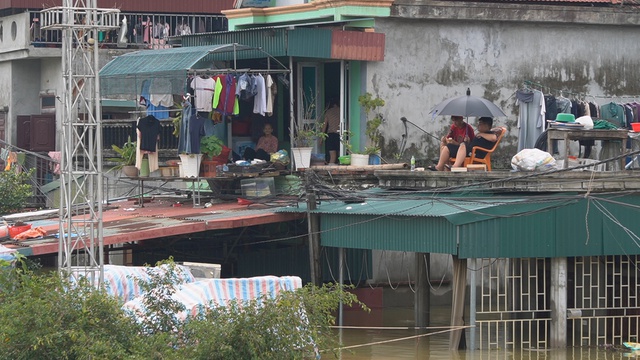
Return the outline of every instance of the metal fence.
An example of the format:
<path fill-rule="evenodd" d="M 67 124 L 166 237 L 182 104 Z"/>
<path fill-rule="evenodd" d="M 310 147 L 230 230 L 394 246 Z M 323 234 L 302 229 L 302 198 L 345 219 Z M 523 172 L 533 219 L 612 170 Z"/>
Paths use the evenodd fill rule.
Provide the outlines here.
<path fill-rule="evenodd" d="M 607 344 L 621 344 L 625 342 L 638 342 L 638 336 L 640 332 L 640 279 L 638 265 L 640 256 L 636 255 L 622 256 L 582 257 L 569 260 L 570 270 L 573 274 L 573 282 L 570 291 L 568 311 L 571 315 L 567 321 L 568 333 L 573 335 L 569 340 L 569 346 L 591 346 Z"/>
<path fill-rule="evenodd" d="M 49 184 L 57 180 L 58 176 L 55 173 L 56 165 L 60 164 L 46 153 L 32 152 L 10 145 L 0 140 L 0 171 L 5 171 L 28 172 L 33 170 L 33 174 L 30 179 L 29 184 L 31 185 L 33 194 L 24 205 L 28 208 L 42 208 L 54 202 L 52 194 L 45 185 Z M 12 165 L 7 167 L 10 162 Z"/>
<path fill-rule="evenodd" d="M 103 138 L 103 143 L 105 150 L 111 149 L 111 144 L 122 146 L 130 138 L 132 142 L 137 140 L 136 131 L 136 120 L 120 120 L 118 121 L 104 121 L 102 126 Z M 174 127 L 172 120 L 160 120 L 161 129 L 160 130 L 160 138 L 158 144 L 158 149 L 163 150 L 178 149 L 178 138 L 173 135 Z"/>
<path fill-rule="evenodd" d="M 532 258 L 528 259 L 478 259 L 475 268 L 479 274 L 480 286 L 476 313 L 478 334 L 478 347 L 483 350 L 506 349 L 548 349 L 551 319 L 550 296 L 550 259 Z M 637 342 L 640 331 L 640 279 L 638 265 L 640 255 L 622 256 L 578 257 L 568 259 L 567 290 L 567 347 L 621 346 L 622 342 Z"/>
<path fill-rule="evenodd" d="M 202 15 L 139 13 L 121 13 L 120 18 L 126 18 L 126 33 L 125 37 L 127 41 L 125 47 L 142 48 L 160 48 L 168 46 L 170 37 L 190 34 L 223 31 L 228 30 L 228 23 L 226 17 L 222 15 Z M 42 30 L 40 26 L 41 12 L 30 12 L 30 39 L 32 44 L 37 47 L 61 47 L 61 30 Z M 104 47 L 124 47 L 118 44 L 121 29 L 108 32 L 107 31 L 98 33 L 98 41 Z"/>
<path fill-rule="evenodd" d="M 549 325 L 551 321 L 549 305 L 547 297 L 549 282 L 547 278 L 549 267 L 548 260 L 536 258 L 528 259 L 478 259 L 476 267 L 480 274 L 479 278 L 481 286 L 479 302 L 476 313 L 479 345 L 479 349 L 512 349 L 516 348 L 531 349 L 547 348 L 548 344 Z"/>

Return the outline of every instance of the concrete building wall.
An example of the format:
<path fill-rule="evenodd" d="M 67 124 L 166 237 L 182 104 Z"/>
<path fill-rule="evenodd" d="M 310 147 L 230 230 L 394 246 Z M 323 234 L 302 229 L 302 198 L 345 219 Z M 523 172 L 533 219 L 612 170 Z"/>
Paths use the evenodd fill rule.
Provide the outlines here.
<path fill-rule="evenodd" d="M 506 125 L 510 130 L 493 159 L 505 167 L 517 150 L 517 134 L 516 121 L 518 112 L 514 94 L 526 79 L 553 89 L 565 89 L 572 92 L 600 96 L 583 98 L 602 104 L 612 101 L 622 101 L 620 95 L 640 95 L 640 49 L 637 45 L 640 26 L 557 23 L 542 24 L 536 21 L 501 21 L 497 20 L 473 21 L 473 15 L 466 13 L 459 19 L 413 19 L 385 18 L 376 20 L 376 31 L 386 33 L 385 61 L 367 63 L 367 90 L 385 100 L 386 104 L 382 110 L 387 122 L 384 126 L 385 146 L 382 155 L 391 158 L 397 151 L 404 131 L 399 118 L 404 116 L 432 134 L 442 137 L 450 119 L 441 116 L 434 119 L 429 115 L 429 110 L 444 99 L 465 94 L 467 88 L 471 88 L 471 94 L 489 99 L 502 108 L 509 117 L 497 119 L 496 125 Z M 405 159 L 414 154 L 420 159 L 437 159 L 438 142 L 409 125 Z M 558 91 L 552 91 L 552 95 L 559 96 Z"/>
<path fill-rule="evenodd" d="M 15 15 L 8 16 L 0 18 L 0 53 L 5 53 L 23 50 L 30 40 L 30 22 L 28 12 Z"/>

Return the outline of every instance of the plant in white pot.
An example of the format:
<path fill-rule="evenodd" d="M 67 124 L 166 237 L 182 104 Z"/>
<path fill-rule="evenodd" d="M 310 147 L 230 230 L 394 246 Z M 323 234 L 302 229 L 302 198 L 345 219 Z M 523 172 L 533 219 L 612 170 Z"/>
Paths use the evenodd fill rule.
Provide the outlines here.
<path fill-rule="evenodd" d="M 134 177 L 138 175 L 138 170 L 135 166 L 136 160 L 136 154 L 137 144 L 135 141 L 131 142 L 131 137 L 129 136 L 127 141 L 120 147 L 112 143 L 112 148 L 116 153 L 119 157 L 106 158 L 108 159 L 106 160 L 117 163 L 109 171 L 115 171 L 122 170 L 123 175 L 130 177 Z"/>
<path fill-rule="evenodd" d="M 295 169 L 306 168 L 310 168 L 311 154 L 314 143 L 321 139 L 326 139 L 327 135 L 323 130 L 324 126 L 322 120 L 324 117 L 324 111 L 321 115 L 317 113 L 315 104 L 316 104 L 315 98 L 304 98 L 304 110 L 303 119 L 308 120 L 302 124 L 297 121 L 294 122 L 292 145 L 292 152 L 293 162 Z M 312 122 L 307 122 L 311 119 L 316 119 Z"/>
<path fill-rule="evenodd" d="M 323 122 L 315 122 L 311 124 L 299 125 L 295 122 L 294 126 L 292 146 L 292 154 L 294 161 L 295 168 L 297 169 L 310 167 L 310 162 L 313 145 L 318 139 L 325 139 L 328 135 L 322 131 L 323 126 Z"/>

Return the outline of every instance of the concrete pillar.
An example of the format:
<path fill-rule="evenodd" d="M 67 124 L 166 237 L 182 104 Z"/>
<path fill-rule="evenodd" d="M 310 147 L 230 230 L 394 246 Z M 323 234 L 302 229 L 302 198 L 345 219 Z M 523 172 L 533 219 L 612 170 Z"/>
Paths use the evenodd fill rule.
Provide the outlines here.
<path fill-rule="evenodd" d="M 476 315 L 477 307 L 476 309 L 477 297 L 477 278 L 476 273 L 480 267 L 478 263 L 479 263 L 477 258 L 467 260 L 471 264 L 470 279 L 470 294 L 469 325 L 470 326 L 469 333 L 469 343 L 467 348 L 473 352 L 476 348 Z"/>
<path fill-rule="evenodd" d="M 465 296 L 467 281 L 467 259 L 459 259 L 457 256 L 453 255 L 453 275 L 452 294 L 451 327 L 464 327 L 464 310 Z M 453 351 L 460 349 L 463 342 L 461 342 L 464 330 L 462 328 L 450 331 L 450 342 L 449 349 Z"/>
<path fill-rule="evenodd" d="M 550 348 L 565 348 L 567 344 L 567 273 L 567 258 L 551 258 L 551 281 L 550 304 L 551 315 L 550 344 Z"/>
<path fill-rule="evenodd" d="M 428 276 L 430 253 L 415 253 L 416 285 L 416 289 L 414 297 L 414 309 L 415 327 L 425 327 L 429 326 L 430 320 L 430 289 Z"/>

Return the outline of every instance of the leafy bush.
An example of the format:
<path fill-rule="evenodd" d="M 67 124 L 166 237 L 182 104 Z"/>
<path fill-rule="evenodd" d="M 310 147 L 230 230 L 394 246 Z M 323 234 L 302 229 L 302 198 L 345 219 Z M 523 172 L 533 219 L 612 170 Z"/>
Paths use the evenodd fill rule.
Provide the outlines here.
<path fill-rule="evenodd" d="M 337 285 L 329 284 L 319 287 L 310 284 L 295 291 L 284 291 L 276 298 L 264 298 L 242 303 L 232 303 L 227 307 L 216 307 L 187 323 L 185 327 L 185 337 L 188 341 L 188 345 L 181 349 L 183 358 L 196 359 L 299 359 L 314 358 L 322 351 L 332 352 L 340 346 L 332 333 L 330 326 L 335 324 L 333 313 L 338 307 L 341 299 L 345 306 L 357 305 L 368 311 L 365 305 L 357 300 L 356 296 Z"/>
<path fill-rule="evenodd" d="M 0 171 L 0 214 L 5 214 L 12 213 L 24 208 L 26 201 L 32 194 L 32 187 L 29 182 L 34 170 L 27 172 L 16 173 L 15 171 Z"/>
<path fill-rule="evenodd" d="M 244 303 L 232 303 L 227 307 L 214 307 L 184 322 L 177 321 L 175 311 L 181 310 L 181 305 L 171 298 L 175 290 L 172 284 L 176 272 L 156 272 L 146 284 L 141 284 L 148 293 L 143 318 L 127 316 L 116 299 L 84 282 L 73 284 L 61 279 L 59 274 L 36 275 L 25 268 L 3 268 L 0 275 L 0 359 L 281 359 L 315 358 L 319 351 L 337 349 L 338 343 L 330 327 L 335 321 L 333 314 L 341 301 L 347 306 L 356 305 L 368 310 L 355 296 L 339 286 L 330 284 L 319 287 L 308 285 L 296 291 L 284 291 L 275 299 L 263 298 Z"/>
<path fill-rule="evenodd" d="M 119 157 L 107 158 L 107 160 L 118 164 L 110 169 L 110 171 L 114 171 L 122 169 L 122 167 L 135 165 L 136 161 L 137 145 L 137 141 L 131 141 L 131 137 L 129 135 L 127 142 L 124 143 L 122 147 L 120 147 L 114 144 L 111 145 L 113 150 L 119 155 Z"/>
<path fill-rule="evenodd" d="M 113 359 L 144 359 L 147 345 L 137 336 L 139 329 L 122 311 L 116 300 L 84 283 L 74 286 L 60 277 L 57 273 L 38 275 L 23 269 L 5 269 L 0 272 L 0 340 L 1 344 L 0 359 Z"/>

